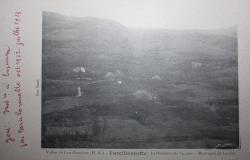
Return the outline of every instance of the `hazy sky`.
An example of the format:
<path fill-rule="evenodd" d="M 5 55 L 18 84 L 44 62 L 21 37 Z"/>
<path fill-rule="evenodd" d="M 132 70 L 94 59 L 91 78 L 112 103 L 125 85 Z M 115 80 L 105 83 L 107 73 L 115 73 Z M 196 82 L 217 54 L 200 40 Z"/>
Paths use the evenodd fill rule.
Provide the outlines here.
<path fill-rule="evenodd" d="M 237 25 L 238 18 L 242 12 L 243 3 L 238 3 L 240 0 L 45 0 L 43 3 L 43 9 L 46 10 L 79 17 L 90 16 L 112 19 L 125 25 L 131 27 L 156 28 L 197 29 L 221 28 L 228 27 Z"/>

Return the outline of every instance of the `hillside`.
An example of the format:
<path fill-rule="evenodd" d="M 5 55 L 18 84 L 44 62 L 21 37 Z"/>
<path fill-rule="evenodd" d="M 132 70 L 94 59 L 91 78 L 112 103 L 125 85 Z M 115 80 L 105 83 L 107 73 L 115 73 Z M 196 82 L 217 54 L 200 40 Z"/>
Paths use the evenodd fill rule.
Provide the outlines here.
<path fill-rule="evenodd" d="M 231 148 L 239 148 L 238 115 L 238 80 L 237 35 L 236 27 L 214 30 L 182 30 L 129 28 L 111 20 L 89 17 L 71 17 L 49 12 L 43 12 L 43 51 L 42 76 L 43 80 L 42 97 L 42 125 L 43 129 L 42 146 L 47 148 L 60 147 L 83 148 L 87 147 L 114 148 L 215 148 L 220 144 L 230 144 Z"/>

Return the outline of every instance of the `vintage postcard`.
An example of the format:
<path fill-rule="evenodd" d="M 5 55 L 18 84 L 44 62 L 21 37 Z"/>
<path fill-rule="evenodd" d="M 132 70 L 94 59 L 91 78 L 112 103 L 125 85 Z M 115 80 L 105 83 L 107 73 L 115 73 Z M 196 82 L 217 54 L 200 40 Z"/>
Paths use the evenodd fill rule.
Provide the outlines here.
<path fill-rule="evenodd" d="M 101 1 L 95 0 L 74 1 L 62 0 L 49 1 L 29 0 L 21 2 L 14 0 L 10 1 L 2 0 L 0 4 L 0 41 L 1 79 L 0 146 L 0 159 L 136 159 L 238 159 L 247 160 L 249 156 L 250 139 L 246 136 L 250 133 L 249 124 L 249 77 L 250 25 L 249 17 L 250 1 L 246 0 L 235 1 L 215 0 L 207 1 L 137 0 L 132 1 L 108 0 Z"/>

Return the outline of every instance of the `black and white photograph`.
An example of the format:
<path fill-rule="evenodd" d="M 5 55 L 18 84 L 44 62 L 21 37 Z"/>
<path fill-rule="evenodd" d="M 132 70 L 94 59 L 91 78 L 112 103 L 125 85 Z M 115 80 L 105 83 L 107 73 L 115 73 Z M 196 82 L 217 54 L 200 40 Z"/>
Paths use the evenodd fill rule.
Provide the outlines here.
<path fill-rule="evenodd" d="M 234 149 L 240 148 L 239 124 L 238 64 L 238 49 L 237 26 L 231 26 L 222 28 L 190 29 L 183 29 L 156 27 L 130 27 L 113 19 L 90 16 L 75 16 L 49 11 L 43 11 L 42 30 L 42 85 L 41 142 L 42 148 L 90 148 L 113 149 Z"/>

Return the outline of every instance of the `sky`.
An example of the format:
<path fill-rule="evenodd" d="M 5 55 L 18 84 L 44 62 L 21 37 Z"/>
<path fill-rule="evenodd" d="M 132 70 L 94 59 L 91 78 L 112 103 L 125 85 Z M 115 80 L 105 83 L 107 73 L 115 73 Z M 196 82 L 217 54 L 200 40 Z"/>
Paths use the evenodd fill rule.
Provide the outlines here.
<path fill-rule="evenodd" d="M 43 0 L 43 10 L 51 11 L 67 15 L 81 17 L 89 16 L 110 19 L 129 27 L 144 28 L 158 28 L 181 29 L 199 29 L 224 28 L 236 26 L 242 10 L 244 6 L 243 0 L 238 4 L 239 0 L 52 0 Z"/>

